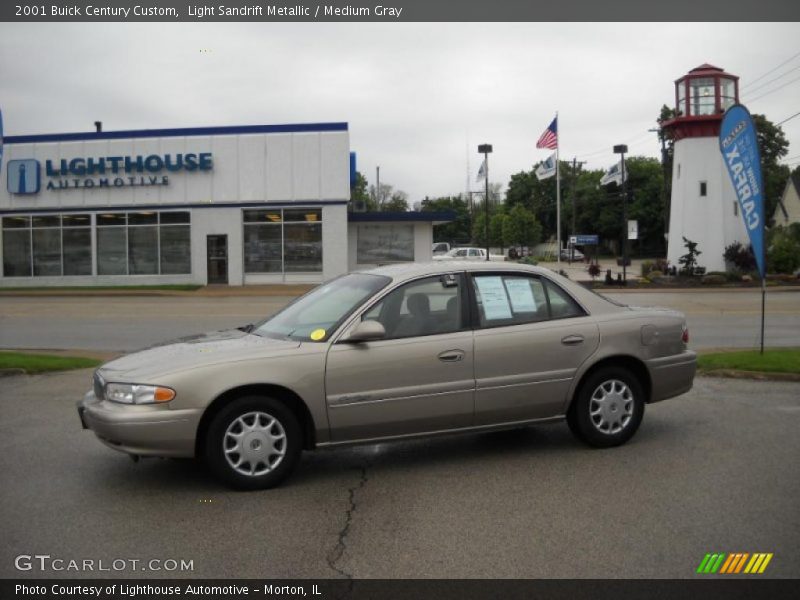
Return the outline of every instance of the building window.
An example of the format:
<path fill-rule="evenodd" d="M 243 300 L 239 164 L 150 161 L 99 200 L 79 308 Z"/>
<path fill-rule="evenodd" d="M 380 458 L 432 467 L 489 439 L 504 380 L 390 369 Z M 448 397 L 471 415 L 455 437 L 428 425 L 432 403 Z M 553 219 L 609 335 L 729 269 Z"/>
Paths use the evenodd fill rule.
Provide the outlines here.
<path fill-rule="evenodd" d="M 3 231 L 3 275 L 7 277 L 34 276 L 92 275 L 91 256 L 91 217 L 87 214 L 71 214 L 69 215 L 41 215 L 4 217 L 2 225 Z"/>
<path fill-rule="evenodd" d="M 99 275 L 141 275 L 186 274 L 191 273 L 190 220 L 190 213 L 185 211 L 169 212 L 155 212 L 149 211 L 133 213 L 106 213 L 97 215 L 97 262 Z"/>
<path fill-rule="evenodd" d="M 715 114 L 715 83 L 713 78 L 707 77 L 695 78 L 690 79 L 690 90 L 691 112 L 692 116 L 707 115 Z"/>
<path fill-rule="evenodd" d="M 720 89 L 720 107 L 723 112 L 735 104 L 736 100 L 735 95 L 735 80 L 723 77 L 719 79 Z"/>
<path fill-rule="evenodd" d="M 322 214 L 319 208 L 302 208 L 295 209 L 245 210 L 243 215 L 244 227 L 243 243 L 245 273 L 322 272 Z"/>
<path fill-rule="evenodd" d="M 699 182 L 699 194 L 702 198 L 707 196 L 707 182 L 703 181 Z"/>
<path fill-rule="evenodd" d="M 414 262 L 414 226 L 410 224 L 359 224 L 357 231 L 357 263 L 362 264 L 371 264 L 395 262 Z"/>

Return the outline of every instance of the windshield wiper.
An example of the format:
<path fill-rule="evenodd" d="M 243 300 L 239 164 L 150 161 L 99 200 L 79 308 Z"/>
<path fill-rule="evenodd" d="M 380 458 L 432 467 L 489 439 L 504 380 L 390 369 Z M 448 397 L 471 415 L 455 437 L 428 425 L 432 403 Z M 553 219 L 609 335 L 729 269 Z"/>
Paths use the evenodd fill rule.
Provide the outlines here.
<path fill-rule="evenodd" d="M 235 328 L 238 330 L 247 333 L 252 333 L 255 328 L 254 324 L 250 323 L 250 324 L 245 325 Z"/>

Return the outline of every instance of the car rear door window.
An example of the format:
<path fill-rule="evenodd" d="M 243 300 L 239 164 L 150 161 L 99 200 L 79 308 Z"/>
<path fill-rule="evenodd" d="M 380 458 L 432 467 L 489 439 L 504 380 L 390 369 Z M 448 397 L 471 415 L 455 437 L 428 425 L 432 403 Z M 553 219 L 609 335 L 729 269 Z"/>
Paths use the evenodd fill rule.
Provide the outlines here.
<path fill-rule="evenodd" d="M 571 297 L 557 286 L 544 278 L 513 274 L 477 274 L 472 277 L 474 292 L 478 310 L 479 326 L 483 328 L 537 322 L 546 320 L 582 316 L 584 312 Z"/>

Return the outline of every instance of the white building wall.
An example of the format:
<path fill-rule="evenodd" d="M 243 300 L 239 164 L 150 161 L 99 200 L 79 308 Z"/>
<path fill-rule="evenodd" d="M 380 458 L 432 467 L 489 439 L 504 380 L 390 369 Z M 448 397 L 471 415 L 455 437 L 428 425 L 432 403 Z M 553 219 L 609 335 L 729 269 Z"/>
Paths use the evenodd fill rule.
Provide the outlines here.
<path fill-rule="evenodd" d="M 426 262 L 432 260 L 433 230 L 433 226 L 431 222 L 377 222 L 382 224 L 397 223 L 414 224 L 414 262 Z M 357 258 L 358 238 L 358 224 L 369 224 L 372 222 L 351 222 L 348 227 L 348 260 L 349 270 L 358 270 L 376 267 L 381 265 L 375 263 L 359 263 Z"/>
<path fill-rule="evenodd" d="M 0 192 L 0 210 L 188 204 L 221 204 L 235 202 L 296 202 L 349 200 L 349 135 L 347 131 L 271 133 L 231 135 L 139 138 L 113 140 L 92 140 L 69 142 L 6 143 L 4 147 L 3 173 L 9 160 L 34 158 L 41 162 L 41 191 L 37 194 L 21 195 L 8 193 L 4 175 Z M 57 167 L 62 159 L 198 153 L 212 152 L 213 167 L 210 171 L 146 172 L 134 175 L 165 175 L 170 179 L 168 185 L 79 188 L 47 191 L 46 187 L 49 180 L 74 179 L 74 175 L 52 178 L 46 175 L 45 161 L 51 159 Z M 113 173 L 78 178 L 115 178 Z"/>
<path fill-rule="evenodd" d="M 347 272 L 347 202 L 349 198 L 349 134 L 346 130 L 310 131 L 151 137 L 22 143 L 6 140 L 0 183 L 0 212 L 51 211 L 79 210 L 92 213 L 105 210 L 135 211 L 138 207 L 184 209 L 191 211 L 191 273 L 183 275 L 138 275 L 50 277 L 3 277 L 0 269 L 0 286 L 96 285 L 142 285 L 176 283 L 207 284 L 207 235 L 226 234 L 228 243 L 228 278 L 230 286 L 251 283 L 320 282 Z M 267 206 L 313 206 L 322 208 L 323 266 L 320 273 L 244 274 L 242 207 L 244 203 Z M 168 185 L 77 188 L 47 190 L 47 182 L 74 179 L 73 175 L 49 177 L 46 172 L 46 160 L 50 159 L 58 169 L 61 159 L 118 157 L 212 153 L 212 170 L 125 174 L 108 172 L 83 176 L 80 180 L 148 175 L 168 176 Z M 40 192 L 36 194 L 10 194 L 6 186 L 8 160 L 38 159 L 41 165 Z M 92 255 L 93 273 L 97 273 L 96 230 L 92 227 Z M 2 233 L 0 229 L 0 264 L 2 260 Z"/>
<path fill-rule="evenodd" d="M 679 268 L 678 259 L 687 252 L 682 237 L 698 243 L 697 249 L 703 253 L 698 258 L 698 264 L 710 271 L 725 271 L 723 255 L 725 247 L 736 241 L 746 245 L 749 241 L 743 221 L 738 209 L 737 199 L 719 150 L 717 137 L 703 138 L 686 138 L 675 143 L 674 152 L 668 255 L 669 264 Z M 703 180 L 707 184 L 707 194 L 704 198 L 700 194 L 700 184 Z"/>

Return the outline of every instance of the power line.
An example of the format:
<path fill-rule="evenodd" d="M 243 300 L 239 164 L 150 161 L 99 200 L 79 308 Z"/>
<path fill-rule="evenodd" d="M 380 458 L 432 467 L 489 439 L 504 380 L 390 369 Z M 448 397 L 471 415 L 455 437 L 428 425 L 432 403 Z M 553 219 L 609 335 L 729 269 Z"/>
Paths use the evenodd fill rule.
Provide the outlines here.
<path fill-rule="evenodd" d="M 749 102 L 753 102 L 764 97 L 773 93 L 795 82 L 800 81 L 800 77 L 796 77 L 798 78 L 793 79 L 776 88 L 758 96 L 754 98 L 749 99 Z"/>
<path fill-rule="evenodd" d="M 747 91 L 747 94 L 751 94 L 758 90 L 763 88 L 774 82 L 779 80 L 796 70 L 800 69 L 800 65 L 798 65 L 789 70 L 782 74 L 759 85 L 754 88 Z"/>
<path fill-rule="evenodd" d="M 754 84 L 777 70 L 797 57 L 800 56 L 800 51 L 778 65 L 772 69 L 763 74 L 742 87 L 742 89 L 746 88 Z"/>
<path fill-rule="evenodd" d="M 595 151 L 586 153 L 582 153 L 575 154 L 579 158 L 584 158 L 593 156 L 605 153 L 609 153 L 608 147 L 603 147 L 605 148 Z M 630 145 L 637 140 L 639 140 L 651 136 L 649 131 L 642 134 L 637 135 L 623 143 Z"/>
<path fill-rule="evenodd" d="M 787 122 L 798 116 L 800 116 L 800 112 L 798 112 L 783 120 L 778 123 L 776 123 L 776 126 L 782 125 L 782 124 Z"/>

